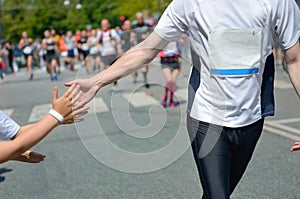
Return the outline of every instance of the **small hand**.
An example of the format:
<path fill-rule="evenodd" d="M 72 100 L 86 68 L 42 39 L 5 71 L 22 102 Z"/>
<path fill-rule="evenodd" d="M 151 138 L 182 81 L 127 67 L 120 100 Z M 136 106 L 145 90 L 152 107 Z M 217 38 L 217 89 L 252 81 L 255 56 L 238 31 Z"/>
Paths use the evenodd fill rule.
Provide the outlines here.
<path fill-rule="evenodd" d="M 82 105 L 78 103 L 81 93 L 80 88 L 80 86 L 76 85 L 72 85 L 59 99 L 58 96 L 58 89 L 56 86 L 54 89 L 52 99 L 52 108 L 62 115 L 64 117 L 68 116 L 71 112 L 79 109 L 83 107 Z"/>
<path fill-rule="evenodd" d="M 300 142 L 295 142 L 294 146 L 291 147 L 291 151 L 294 152 L 292 151 L 296 151 L 300 150 Z"/>
<path fill-rule="evenodd" d="M 22 162 L 31 163 L 39 163 L 45 159 L 47 157 L 41 154 L 30 151 L 27 151 L 25 152 L 24 153 L 20 155 L 16 158 L 14 160 Z"/>

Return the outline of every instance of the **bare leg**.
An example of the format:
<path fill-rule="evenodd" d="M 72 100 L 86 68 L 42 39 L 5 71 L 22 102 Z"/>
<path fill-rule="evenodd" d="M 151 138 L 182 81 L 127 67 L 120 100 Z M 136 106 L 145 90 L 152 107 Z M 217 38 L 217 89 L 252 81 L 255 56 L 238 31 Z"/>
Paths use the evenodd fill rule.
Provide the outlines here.
<path fill-rule="evenodd" d="M 143 73 L 144 79 L 144 83 L 146 88 L 149 88 L 148 80 L 147 79 L 147 75 L 149 68 L 148 64 L 147 66 L 145 66 L 139 70 Z"/>
<path fill-rule="evenodd" d="M 28 55 L 27 62 L 27 67 L 29 76 L 29 80 L 32 80 L 33 79 L 32 64 L 32 60 L 33 58 L 31 54 L 29 57 Z"/>

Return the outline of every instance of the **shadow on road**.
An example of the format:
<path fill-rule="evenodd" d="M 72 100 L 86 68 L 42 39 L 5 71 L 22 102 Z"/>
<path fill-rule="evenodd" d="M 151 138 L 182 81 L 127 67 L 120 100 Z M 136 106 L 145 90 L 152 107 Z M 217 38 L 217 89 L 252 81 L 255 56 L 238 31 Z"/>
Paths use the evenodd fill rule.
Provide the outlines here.
<path fill-rule="evenodd" d="M 0 169 L 0 183 L 4 182 L 5 180 L 5 176 L 2 176 L 2 174 L 4 174 L 8 172 L 11 172 L 12 170 L 13 169 L 1 168 Z"/>

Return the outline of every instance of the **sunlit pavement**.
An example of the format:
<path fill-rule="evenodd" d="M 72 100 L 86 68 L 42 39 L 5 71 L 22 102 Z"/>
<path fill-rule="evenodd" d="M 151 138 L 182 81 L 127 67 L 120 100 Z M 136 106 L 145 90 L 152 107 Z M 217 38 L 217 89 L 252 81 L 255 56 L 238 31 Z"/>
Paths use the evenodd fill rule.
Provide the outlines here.
<path fill-rule="evenodd" d="M 190 147 L 185 150 L 171 142 L 179 135 L 183 136 L 180 144 L 186 145 L 188 141 L 185 128 L 186 87 L 189 70 L 188 63 L 185 63 L 178 80 L 177 100 L 181 103 L 178 107 L 164 109 L 159 105 L 163 91 L 164 80 L 158 63 L 156 60 L 150 68 L 149 77 L 150 89 L 143 88 L 141 73 L 138 77 L 138 83 L 133 84 L 131 75 L 119 81 L 117 86 L 112 92 L 108 87 L 102 90 L 90 105 L 93 112 L 87 116 L 85 122 L 77 125 L 63 126 L 57 128 L 43 141 L 33 149 L 47 156 L 45 162 L 35 165 L 24 164 L 13 162 L 2 164 L 0 168 L 0 194 L 3 199 L 20 198 L 24 199 L 81 198 L 119 199 L 146 198 L 185 198 L 189 199 L 199 198 L 202 193 Z M 300 192 L 300 152 L 291 153 L 289 149 L 295 139 L 300 138 L 300 124 L 299 101 L 289 82 L 288 77 L 281 68 L 276 69 L 276 117 L 267 119 L 264 132 L 260 140 L 252 160 L 245 175 L 233 194 L 232 198 L 236 199 L 269 198 L 299 198 Z M 59 88 L 60 95 L 65 89 L 62 83 L 80 77 L 87 77 L 84 69 L 74 73 L 66 70 L 59 76 L 59 82 L 52 83 L 45 72 L 36 70 L 34 81 L 28 81 L 24 70 L 17 75 L 7 75 L 5 83 L 0 85 L 0 108 L 22 125 L 36 121 L 46 114 L 50 107 L 52 90 L 56 84 Z M 110 147 L 104 147 L 107 140 L 121 150 L 116 155 Z M 145 162 L 135 161 L 135 157 L 141 154 L 145 156 Z M 170 145 L 174 153 L 163 153 L 164 147 Z M 161 152 L 158 159 L 150 154 L 157 151 Z M 125 152 L 132 154 L 132 159 L 128 159 Z M 141 172 L 133 172 L 136 167 Z"/>

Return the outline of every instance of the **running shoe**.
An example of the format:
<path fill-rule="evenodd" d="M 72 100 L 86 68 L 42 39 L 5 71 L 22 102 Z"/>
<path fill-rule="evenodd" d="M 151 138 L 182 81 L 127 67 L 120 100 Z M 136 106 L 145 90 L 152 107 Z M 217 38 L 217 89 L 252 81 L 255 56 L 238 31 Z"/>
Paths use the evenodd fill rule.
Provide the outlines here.
<path fill-rule="evenodd" d="M 171 101 L 169 104 L 169 105 L 171 108 L 175 108 L 178 104 L 178 103 Z"/>
<path fill-rule="evenodd" d="M 162 98 L 161 105 L 164 107 L 168 106 L 167 105 L 167 96 L 164 95 Z"/>
<path fill-rule="evenodd" d="M 33 80 L 33 74 L 31 74 L 28 80 L 31 81 Z"/>
<path fill-rule="evenodd" d="M 52 82 L 57 81 L 58 81 L 58 79 L 57 75 L 53 75 L 52 77 L 51 75 L 51 80 Z"/>

